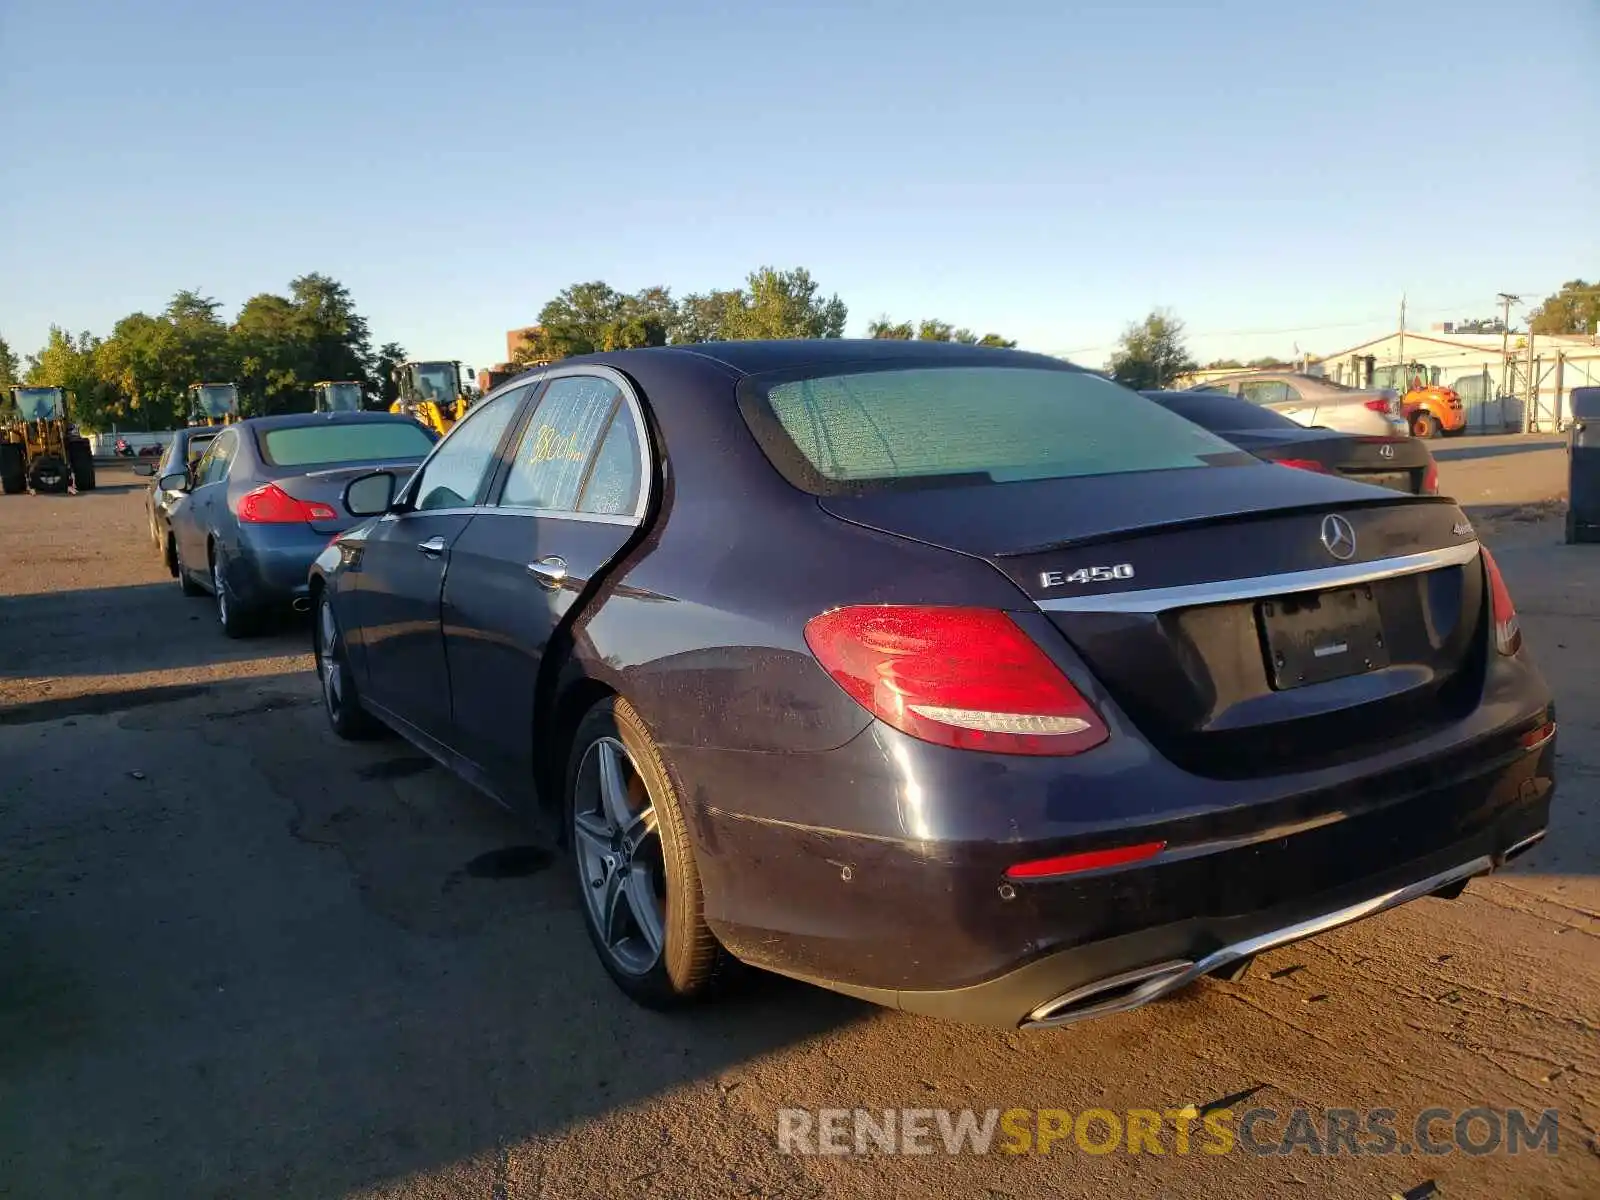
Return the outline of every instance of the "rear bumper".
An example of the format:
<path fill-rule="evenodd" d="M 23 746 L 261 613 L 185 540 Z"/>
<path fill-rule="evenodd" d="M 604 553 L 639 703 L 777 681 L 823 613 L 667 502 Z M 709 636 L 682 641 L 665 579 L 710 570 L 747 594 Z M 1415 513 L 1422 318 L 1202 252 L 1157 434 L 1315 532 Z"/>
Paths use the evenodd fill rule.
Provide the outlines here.
<path fill-rule="evenodd" d="M 799 777 L 791 777 L 793 758 L 761 755 L 762 794 L 794 814 L 843 803 L 816 825 L 725 810 L 713 804 L 723 766 L 688 752 L 668 751 L 693 807 L 710 923 L 732 953 L 756 965 L 892 1007 L 983 1025 L 1053 1024 L 1135 1007 L 1249 955 L 1456 885 L 1495 866 L 1544 831 L 1554 790 L 1554 738 L 1528 749 L 1518 740 L 1545 718 L 1538 713 L 1439 754 L 1386 770 L 1351 771 L 1334 786 L 1248 803 L 1255 781 L 1229 783 L 1240 802 L 1205 814 L 1199 790 L 1190 802 L 1170 789 L 1177 774 L 1160 765 L 1122 774 L 1112 752 L 1100 758 L 1103 770 L 1043 785 L 1040 765 L 970 755 L 961 795 L 952 795 L 949 755 L 876 728 L 839 752 L 804 757 Z M 1034 882 L 1007 882 L 1005 867 L 1060 852 L 1164 840 L 1168 849 L 1142 864 Z M 899 784 L 890 828 L 844 833 L 838 811 L 869 811 L 877 788 Z M 952 798 L 974 821 L 959 837 L 934 837 Z M 753 763 L 742 764 L 746 796 Z"/>
<path fill-rule="evenodd" d="M 279 526 L 261 525 L 242 535 L 235 551 L 226 558 L 228 584 L 237 602 L 251 608 L 288 607 L 307 596 L 310 566 L 334 534 L 317 532 L 308 526 Z"/>

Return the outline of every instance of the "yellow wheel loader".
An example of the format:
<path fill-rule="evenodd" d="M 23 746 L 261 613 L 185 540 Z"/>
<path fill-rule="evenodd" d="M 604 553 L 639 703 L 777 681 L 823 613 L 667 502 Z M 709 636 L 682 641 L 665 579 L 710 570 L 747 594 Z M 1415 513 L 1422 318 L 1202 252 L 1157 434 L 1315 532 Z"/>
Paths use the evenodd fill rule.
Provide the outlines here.
<path fill-rule="evenodd" d="M 69 423 L 66 393 L 59 387 L 12 387 L 11 393 L 16 415 L 0 429 L 0 493 L 15 494 L 27 491 L 49 494 L 94 490 L 96 484 L 95 471 L 90 443 Z"/>
<path fill-rule="evenodd" d="M 398 391 L 398 398 L 390 407 L 390 412 L 409 415 L 442 436 L 464 415 L 472 401 L 462 384 L 463 370 L 460 361 L 408 361 L 395 368 L 394 377 Z"/>
<path fill-rule="evenodd" d="M 189 426 L 216 426 L 234 424 L 239 418 L 239 398 L 237 386 L 231 383 L 194 383 L 188 389 Z"/>

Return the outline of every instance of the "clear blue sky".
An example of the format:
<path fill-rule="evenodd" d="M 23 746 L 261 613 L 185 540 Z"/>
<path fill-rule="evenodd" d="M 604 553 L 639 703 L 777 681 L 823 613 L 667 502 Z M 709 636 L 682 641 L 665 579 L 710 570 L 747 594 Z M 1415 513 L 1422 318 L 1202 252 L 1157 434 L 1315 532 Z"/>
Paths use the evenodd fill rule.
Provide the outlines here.
<path fill-rule="evenodd" d="M 37 349 L 50 322 L 103 333 L 126 311 L 159 309 L 174 290 L 193 286 L 222 301 L 230 318 L 246 297 L 317 269 L 346 283 L 379 339 L 481 365 L 503 356 L 503 335 L 569 282 L 600 278 L 625 291 L 660 282 L 680 293 L 737 284 L 752 266 L 803 266 L 849 303 L 852 334 L 877 315 L 941 318 L 1099 365 L 1123 325 L 1161 304 L 1186 319 L 1199 355 L 1337 349 L 1387 325 L 1405 291 L 1418 328 L 1443 318 L 1489 313 L 1497 290 L 1549 291 L 1571 276 L 1600 276 L 1600 9 L 1594 0 L 1318 0 L 847 3 L 621 2 L 539 5 L 479 0 L 282 0 L 258 5 L 208 0 L 0 0 L 0 331 L 19 353 Z"/>

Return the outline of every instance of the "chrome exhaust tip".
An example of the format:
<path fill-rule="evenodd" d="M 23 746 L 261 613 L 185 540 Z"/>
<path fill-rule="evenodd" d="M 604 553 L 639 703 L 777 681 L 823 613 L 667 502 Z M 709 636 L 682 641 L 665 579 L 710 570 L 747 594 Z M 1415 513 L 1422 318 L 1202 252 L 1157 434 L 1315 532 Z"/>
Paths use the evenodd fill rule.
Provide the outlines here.
<path fill-rule="evenodd" d="M 1023 1022 L 1024 1028 L 1051 1028 L 1086 1019 L 1135 1009 L 1178 989 L 1194 979 L 1198 973 L 1194 961 L 1174 960 L 1141 968 L 1079 987 L 1035 1009 Z"/>
<path fill-rule="evenodd" d="M 1497 866 L 1502 866 L 1521 856 L 1533 848 L 1545 838 L 1547 830 L 1541 830 L 1516 842 L 1502 853 L 1498 859 Z"/>
<path fill-rule="evenodd" d="M 292 604 L 292 610 L 298 613 L 310 612 L 310 598 L 301 596 L 293 599 Z"/>

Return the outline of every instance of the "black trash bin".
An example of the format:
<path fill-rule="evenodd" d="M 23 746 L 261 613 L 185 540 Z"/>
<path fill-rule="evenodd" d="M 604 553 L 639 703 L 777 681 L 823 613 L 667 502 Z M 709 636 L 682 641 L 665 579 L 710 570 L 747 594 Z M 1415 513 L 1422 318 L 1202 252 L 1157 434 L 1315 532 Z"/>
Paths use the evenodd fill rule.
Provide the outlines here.
<path fill-rule="evenodd" d="M 1571 395 L 1571 421 L 1569 429 L 1569 507 L 1566 522 L 1566 539 L 1567 543 L 1600 542 L 1600 387 L 1573 388 Z"/>

